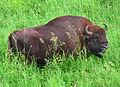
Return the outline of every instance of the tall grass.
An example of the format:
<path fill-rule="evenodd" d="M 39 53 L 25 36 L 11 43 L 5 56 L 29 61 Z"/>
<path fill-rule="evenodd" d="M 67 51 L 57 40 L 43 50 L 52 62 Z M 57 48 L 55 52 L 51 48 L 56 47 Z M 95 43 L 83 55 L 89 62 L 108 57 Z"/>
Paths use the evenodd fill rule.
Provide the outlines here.
<path fill-rule="evenodd" d="M 1 0 L 0 3 L 0 87 L 119 87 L 120 85 L 120 31 L 120 9 L 119 11 L 120 5 L 119 6 L 120 1 L 118 0 Z M 81 59 L 80 57 L 75 61 L 71 55 L 67 60 L 64 56 L 61 58 L 61 62 L 59 64 L 56 60 L 58 56 L 54 55 L 55 59 L 45 66 L 45 68 L 41 69 L 34 64 L 30 65 L 30 66 L 22 64 L 22 63 L 17 60 L 17 57 L 14 57 L 14 61 L 10 63 L 10 59 L 7 56 L 7 43 L 8 35 L 13 31 L 17 29 L 19 29 L 37 26 L 42 25 L 46 23 L 54 18 L 59 16 L 63 16 L 64 15 L 69 15 L 82 16 L 90 19 L 93 23 L 102 27 L 104 27 L 103 24 L 104 23 L 108 25 L 108 31 L 106 32 L 109 43 L 109 47 L 102 60 L 92 54 L 89 58 L 89 60 L 85 59 Z"/>

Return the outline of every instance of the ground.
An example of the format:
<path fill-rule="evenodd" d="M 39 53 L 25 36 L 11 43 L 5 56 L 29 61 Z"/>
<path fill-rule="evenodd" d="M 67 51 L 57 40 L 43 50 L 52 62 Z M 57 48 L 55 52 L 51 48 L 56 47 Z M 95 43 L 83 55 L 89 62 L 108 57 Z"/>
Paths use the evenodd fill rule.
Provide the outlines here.
<path fill-rule="evenodd" d="M 0 87 L 55 87 L 119 87 L 120 85 L 120 31 L 120 15 L 119 17 L 120 12 L 119 7 L 120 9 L 120 0 L 3 0 L 1 1 L 0 2 Z M 17 56 L 14 56 L 14 61 L 10 63 L 10 59 L 7 55 L 7 45 L 8 35 L 13 31 L 19 29 L 32 27 L 41 25 L 45 24 L 52 19 L 63 15 L 67 15 L 82 16 L 87 18 L 91 20 L 94 24 L 104 27 L 103 23 L 104 25 L 105 23 L 108 27 L 108 28 L 107 32 L 106 32 L 109 44 L 108 49 L 103 58 L 101 59 L 93 55 L 89 56 L 89 60 L 85 59 L 81 59 L 80 55 L 76 61 L 75 62 L 71 54 L 69 59 L 66 60 L 65 56 L 61 57 L 58 55 L 54 55 L 52 60 L 42 69 L 38 67 L 34 63 L 30 65 L 23 64 L 23 62 L 18 61 Z M 61 62 L 56 61 L 59 57 Z M 25 56 L 21 56 L 22 59 Z"/>

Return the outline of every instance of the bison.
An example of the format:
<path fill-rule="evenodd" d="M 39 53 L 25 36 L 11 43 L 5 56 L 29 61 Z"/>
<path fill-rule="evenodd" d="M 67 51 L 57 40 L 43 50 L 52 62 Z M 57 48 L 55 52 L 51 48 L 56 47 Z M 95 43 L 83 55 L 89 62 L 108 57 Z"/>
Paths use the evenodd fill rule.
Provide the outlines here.
<path fill-rule="evenodd" d="M 72 54 L 73 54 L 74 58 L 76 59 L 78 53 L 85 48 L 86 48 L 87 55 L 93 54 L 101 58 L 103 57 L 103 55 L 107 49 L 108 47 L 108 41 L 106 37 L 106 33 L 107 27 L 104 23 L 105 27 L 105 29 L 101 28 L 100 26 L 94 25 L 91 21 L 86 18 L 79 16 L 74 16 L 66 15 L 68 16 L 64 16 L 58 17 L 50 21 L 46 24 L 41 26 L 37 26 L 35 27 L 18 30 L 16 30 L 9 35 L 8 40 L 8 50 L 14 52 L 19 52 L 24 53 L 26 58 L 33 58 L 36 60 L 37 64 L 41 66 L 45 65 L 46 61 L 44 60 L 54 52 L 56 52 L 60 54 L 62 54 L 64 53 L 67 57 Z"/>

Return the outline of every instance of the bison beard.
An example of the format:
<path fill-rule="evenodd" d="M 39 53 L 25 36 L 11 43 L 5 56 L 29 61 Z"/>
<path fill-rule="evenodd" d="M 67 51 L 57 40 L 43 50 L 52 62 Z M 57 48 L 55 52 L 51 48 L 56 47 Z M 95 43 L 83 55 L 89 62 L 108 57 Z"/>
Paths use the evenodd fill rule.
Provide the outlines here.
<path fill-rule="evenodd" d="M 26 29 L 16 30 L 9 35 L 8 40 L 8 51 L 16 52 L 17 51 L 23 53 L 24 53 L 26 58 L 35 58 L 35 61 L 36 59 L 38 65 L 43 66 L 45 63 L 45 58 L 52 54 L 54 52 L 61 54 L 64 52 L 67 57 L 72 54 L 76 60 L 77 53 L 84 49 L 82 48 L 85 46 L 87 51 L 87 55 L 91 53 L 99 57 L 102 57 L 108 47 L 108 41 L 106 37 L 106 33 L 107 27 L 104 23 L 105 27 L 105 29 L 102 28 L 96 25 L 92 25 L 94 24 L 89 20 L 83 17 L 77 16 L 63 16 L 54 19 L 48 22 L 48 23 L 44 25 Z"/>

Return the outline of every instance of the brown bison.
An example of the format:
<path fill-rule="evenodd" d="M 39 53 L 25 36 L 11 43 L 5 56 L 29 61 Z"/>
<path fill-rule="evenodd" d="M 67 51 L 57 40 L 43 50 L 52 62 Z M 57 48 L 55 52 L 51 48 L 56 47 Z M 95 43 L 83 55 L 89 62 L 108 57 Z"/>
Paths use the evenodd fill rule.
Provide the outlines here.
<path fill-rule="evenodd" d="M 44 65 L 45 63 L 45 58 L 49 56 L 54 52 L 61 54 L 65 53 L 65 54 L 67 57 L 72 54 L 76 60 L 77 53 L 80 52 L 85 46 L 87 54 L 91 54 L 91 53 L 99 57 L 102 57 L 108 47 L 108 41 L 106 37 L 106 33 L 107 27 L 104 23 L 105 27 L 105 29 L 101 28 L 100 26 L 94 25 L 93 24 L 91 21 L 83 17 L 77 16 L 60 16 L 62 17 L 58 17 L 50 21 L 46 24 L 44 25 L 31 28 L 22 29 L 20 30 L 16 30 L 9 35 L 8 40 L 8 50 L 13 52 L 17 51 L 18 52 L 24 53 L 26 58 L 35 58 L 36 61 L 38 65 Z"/>

